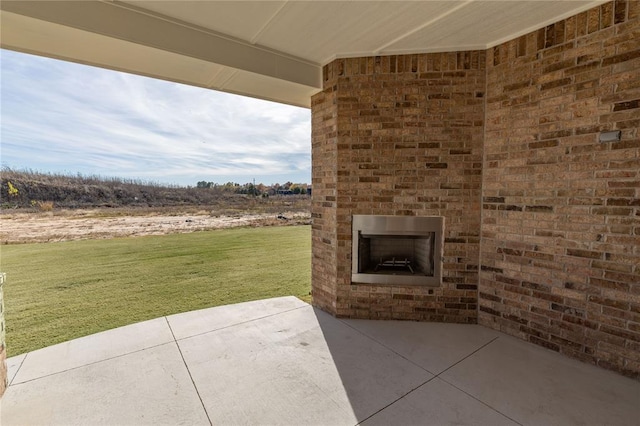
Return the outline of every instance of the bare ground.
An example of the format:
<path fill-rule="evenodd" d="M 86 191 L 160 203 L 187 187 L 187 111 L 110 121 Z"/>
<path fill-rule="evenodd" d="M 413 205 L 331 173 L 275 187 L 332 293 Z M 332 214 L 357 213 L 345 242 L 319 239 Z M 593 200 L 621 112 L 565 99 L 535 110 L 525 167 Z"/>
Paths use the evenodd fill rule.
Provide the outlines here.
<path fill-rule="evenodd" d="M 310 223 L 310 214 L 306 212 L 284 212 L 280 214 L 268 213 L 242 213 L 223 215 L 213 215 L 206 210 L 178 211 L 110 211 L 102 209 L 93 209 L 89 210 L 58 210 L 54 212 L 0 212 L 0 243 L 5 244 L 64 241 L 86 239 L 98 239 L 179 233 L 188 233 L 197 231 L 244 226 L 281 226 L 306 224 Z"/>

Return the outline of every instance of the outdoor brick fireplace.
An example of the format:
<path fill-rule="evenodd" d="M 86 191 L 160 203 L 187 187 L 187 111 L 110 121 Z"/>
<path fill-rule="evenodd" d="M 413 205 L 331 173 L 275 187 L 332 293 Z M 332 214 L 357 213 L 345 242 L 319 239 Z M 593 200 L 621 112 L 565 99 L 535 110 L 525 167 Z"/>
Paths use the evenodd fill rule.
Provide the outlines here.
<path fill-rule="evenodd" d="M 481 209 L 482 149 L 484 127 L 485 51 L 335 60 L 324 68 L 325 90 L 312 99 L 312 176 L 314 188 L 312 206 L 313 228 L 313 303 L 337 316 L 379 319 L 405 319 L 467 323 L 477 322 Z M 440 278 L 432 277 L 428 285 L 420 285 L 402 280 L 392 283 L 385 277 L 386 284 L 366 282 L 352 266 L 354 249 L 353 217 L 375 215 L 400 218 L 439 217 L 445 225 L 438 244 L 442 250 L 433 270 L 440 266 Z M 411 272 L 402 275 L 411 279 Z"/>
<path fill-rule="evenodd" d="M 480 323 L 569 356 L 635 377 L 640 377 L 640 74 L 640 47 L 640 1 L 609 2 L 487 50 L 338 59 L 323 67 L 324 90 L 312 98 L 313 259 L 312 263 L 313 304 L 339 317 Z M 378 243 L 389 243 L 389 234 L 358 231 L 358 217 L 375 215 L 395 217 L 444 217 L 440 277 L 423 286 L 397 277 L 415 276 L 401 262 L 408 261 L 427 277 L 430 266 L 415 265 L 416 249 L 407 250 L 406 240 L 389 252 L 379 252 Z"/>
<path fill-rule="evenodd" d="M 422 285 L 439 286 L 441 282 L 442 237 L 444 218 L 439 217 L 391 216 L 379 215 L 353 215 L 352 252 L 352 282 L 388 285 Z"/>

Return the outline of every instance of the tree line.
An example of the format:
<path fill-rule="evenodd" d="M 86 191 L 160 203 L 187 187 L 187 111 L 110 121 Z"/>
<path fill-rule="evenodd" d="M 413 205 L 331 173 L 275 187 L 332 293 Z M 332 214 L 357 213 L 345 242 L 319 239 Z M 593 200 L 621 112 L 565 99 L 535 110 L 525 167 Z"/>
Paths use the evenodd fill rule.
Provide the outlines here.
<path fill-rule="evenodd" d="M 276 183 L 272 185 L 249 183 L 241 184 L 234 182 L 229 182 L 222 184 L 202 180 L 196 183 L 196 188 L 207 189 L 212 189 L 224 192 L 257 196 L 290 195 L 305 195 L 310 193 L 310 185 L 303 183 L 299 183 L 287 182 L 283 184 Z"/>

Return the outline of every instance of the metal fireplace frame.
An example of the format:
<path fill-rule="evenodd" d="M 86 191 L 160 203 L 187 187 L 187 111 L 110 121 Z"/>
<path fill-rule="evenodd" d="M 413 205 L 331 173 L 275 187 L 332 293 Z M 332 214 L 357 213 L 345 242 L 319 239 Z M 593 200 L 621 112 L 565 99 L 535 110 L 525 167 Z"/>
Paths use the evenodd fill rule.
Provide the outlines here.
<path fill-rule="evenodd" d="M 443 235 L 444 231 L 444 217 L 438 216 L 402 216 L 380 215 L 352 215 L 352 283 L 387 285 L 407 285 L 442 286 Z M 418 238 L 434 235 L 432 258 L 433 256 L 432 275 L 416 274 L 397 274 L 392 271 L 385 273 L 359 273 L 359 242 L 360 234 L 378 237 L 405 237 Z"/>

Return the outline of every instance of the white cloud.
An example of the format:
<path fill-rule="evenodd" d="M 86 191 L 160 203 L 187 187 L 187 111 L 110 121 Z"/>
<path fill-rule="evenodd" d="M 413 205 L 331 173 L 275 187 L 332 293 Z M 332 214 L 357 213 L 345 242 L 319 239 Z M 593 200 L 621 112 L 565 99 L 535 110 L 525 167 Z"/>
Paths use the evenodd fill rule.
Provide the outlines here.
<path fill-rule="evenodd" d="M 62 171 L 146 179 L 194 186 L 198 180 L 247 182 L 255 178 L 257 182 L 270 183 L 287 181 L 310 182 L 310 114 L 309 110 L 96 68 L 1 50 L 2 78 L 1 82 L 2 164 L 17 168 L 29 168 L 41 171 Z"/>

